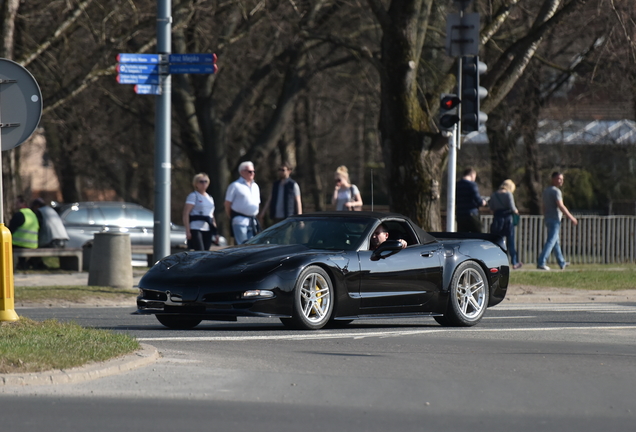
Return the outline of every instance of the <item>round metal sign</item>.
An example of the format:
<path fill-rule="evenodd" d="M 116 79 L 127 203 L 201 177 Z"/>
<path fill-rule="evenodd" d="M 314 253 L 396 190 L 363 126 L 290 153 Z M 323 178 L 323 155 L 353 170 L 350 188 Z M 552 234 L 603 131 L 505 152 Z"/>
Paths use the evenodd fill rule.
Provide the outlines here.
<path fill-rule="evenodd" d="M 0 135 L 2 152 L 18 146 L 31 136 L 39 124 L 42 111 L 42 98 L 40 89 L 34 77 L 22 66 L 10 60 L 0 58 Z"/>

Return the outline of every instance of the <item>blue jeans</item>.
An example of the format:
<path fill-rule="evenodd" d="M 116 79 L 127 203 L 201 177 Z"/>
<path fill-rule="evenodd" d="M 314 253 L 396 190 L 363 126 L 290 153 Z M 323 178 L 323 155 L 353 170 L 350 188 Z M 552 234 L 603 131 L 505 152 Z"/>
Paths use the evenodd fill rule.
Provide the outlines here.
<path fill-rule="evenodd" d="M 502 236 L 506 238 L 506 244 L 511 263 L 513 266 L 518 264 L 518 258 L 515 246 L 515 229 L 513 222 L 512 214 L 504 212 L 495 212 L 493 220 L 490 227 L 490 233 Z"/>
<path fill-rule="evenodd" d="M 236 244 L 239 245 L 244 243 L 255 235 L 254 230 L 251 226 L 237 225 L 233 224 L 232 227 Z"/>
<path fill-rule="evenodd" d="M 565 260 L 562 253 L 559 240 L 560 228 L 561 223 L 559 219 L 544 219 L 544 222 L 548 231 L 547 239 L 543 249 L 537 260 L 537 266 L 545 266 L 547 259 L 551 252 L 553 253 L 560 267 L 564 267 L 565 263 Z"/>
<path fill-rule="evenodd" d="M 518 264 L 518 257 L 517 252 L 515 246 L 515 234 L 514 227 L 511 228 L 509 236 L 506 237 L 507 241 L 507 246 L 508 252 L 510 256 L 511 263 L 513 266 L 517 264 Z"/>

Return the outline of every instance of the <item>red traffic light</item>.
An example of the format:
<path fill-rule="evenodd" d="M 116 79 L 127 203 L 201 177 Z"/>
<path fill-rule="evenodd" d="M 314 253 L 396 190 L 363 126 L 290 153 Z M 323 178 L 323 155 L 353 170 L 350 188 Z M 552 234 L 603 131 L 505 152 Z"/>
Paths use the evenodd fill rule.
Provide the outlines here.
<path fill-rule="evenodd" d="M 456 107 L 461 103 L 461 99 L 459 97 L 455 96 L 443 96 L 440 101 L 440 105 L 441 109 L 448 110 L 450 110 Z"/>

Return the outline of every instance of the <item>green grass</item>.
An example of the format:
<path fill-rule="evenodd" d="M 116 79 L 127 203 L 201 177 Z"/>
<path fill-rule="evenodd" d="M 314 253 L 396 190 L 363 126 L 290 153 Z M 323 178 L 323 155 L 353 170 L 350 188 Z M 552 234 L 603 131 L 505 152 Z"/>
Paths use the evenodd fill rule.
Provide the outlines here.
<path fill-rule="evenodd" d="M 557 270 L 543 271 L 531 269 L 511 272 L 510 284 L 517 285 L 544 287 L 572 288 L 586 290 L 617 290 L 636 289 L 636 265 L 589 265 L 572 265 L 563 271 L 554 266 Z"/>
<path fill-rule="evenodd" d="M 27 302 L 28 303 L 45 303 L 49 302 L 62 301 L 74 303 L 84 303 L 99 300 L 134 300 L 138 294 L 138 290 L 134 289 L 120 289 L 109 287 L 86 286 L 83 285 L 79 286 L 18 286 L 14 288 L 14 296 L 16 304 Z"/>
<path fill-rule="evenodd" d="M 0 373 L 18 373 L 35 372 L 54 369 L 66 369 L 86 364 L 92 362 L 102 361 L 135 351 L 140 347 L 138 342 L 133 337 L 104 330 L 84 328 L 74 323 L 61 323 L 56 320 L 49 320 L 42 322 L 37 322 L 24 317 L 14 322 L 0 322 Z"/>

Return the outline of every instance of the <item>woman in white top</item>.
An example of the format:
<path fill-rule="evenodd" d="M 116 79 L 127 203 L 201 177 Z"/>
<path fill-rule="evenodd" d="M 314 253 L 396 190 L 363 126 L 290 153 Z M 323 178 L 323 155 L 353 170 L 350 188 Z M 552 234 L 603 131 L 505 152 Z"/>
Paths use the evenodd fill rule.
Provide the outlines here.
<path fill-rule="evenodd" d="M 336 206 L 336 211 L 344 211 L 361 210 L 363 204 L 359 190 L 356 185 L 350 184 L 348 169 L 343 165 L 338 167 L 335 173 L 335 181 L 336 183 L 332 199 L 332 204 Z"/>
<path fill-rule="evenodd" d="M 214 219 L 214 212 L 215 206 L 213 198 L 206 191 L 210 181 L 208 175 L 204 173 L 199 173 L 194 176 L 192 184 L 195 190 L 188 195 L 184 206 L 182 219 L 186 230 L 186 236 L 188 244 L 188 248 L 192 250 L 209 250 L 213 240 L 217 233 L 216 223 Z"/>

